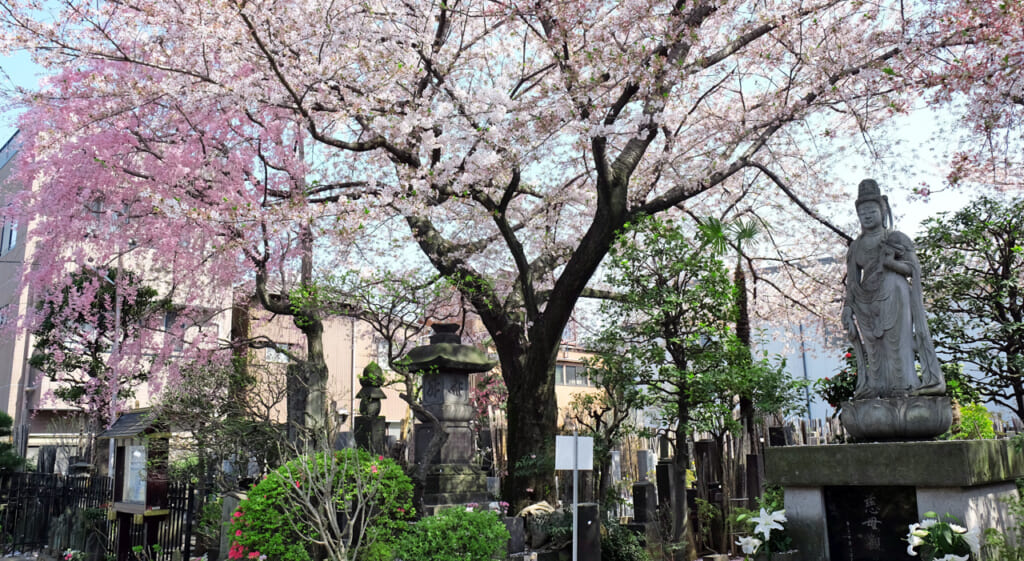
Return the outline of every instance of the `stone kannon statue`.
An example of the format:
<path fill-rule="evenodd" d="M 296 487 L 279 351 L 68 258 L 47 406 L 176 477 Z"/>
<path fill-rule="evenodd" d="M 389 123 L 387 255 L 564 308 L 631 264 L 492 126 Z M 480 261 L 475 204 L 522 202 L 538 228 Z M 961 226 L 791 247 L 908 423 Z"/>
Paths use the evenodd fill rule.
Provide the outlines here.
<path fill-rule="evenodd" d="M 860 183 L 855 207 L 863 230 L 850 246 L 847 256 L 847 287 L 842 319 L 857 360 L 858 376 L 854 399 L 901 397 L 911 395 L 944 395 L 945 384 L 934 349 L 924 310 L 921 286 L 921 270 L 912 239 L 892 227 L 892 214 L 887 200 L 874 180 L 866 179 Z M 920 378 L 915 367 L 915 351 L 921 365 Z"/>
<path fill-rule="evenodd" d="M 857 381 L 853 399 L 842 404 L 841 421 L 850 435 L 859 440 L 897 440 L 931 438 L 946 432 L 952 420 L 949 399 L 944 396 L 945 384 L 927 325 L 921 289 L 921 270 L 912 240 L 904 234 L 892 229 L 892 214 L 887 200 L 874 180 L 866 179 L 859 184 L 856 206 L 862 229 L 860 236 L 850 245 L 847 257 L 847 288 L 842 320 L 857 360 Z M 920 363 L 920 374 L 914 364 Z"/>

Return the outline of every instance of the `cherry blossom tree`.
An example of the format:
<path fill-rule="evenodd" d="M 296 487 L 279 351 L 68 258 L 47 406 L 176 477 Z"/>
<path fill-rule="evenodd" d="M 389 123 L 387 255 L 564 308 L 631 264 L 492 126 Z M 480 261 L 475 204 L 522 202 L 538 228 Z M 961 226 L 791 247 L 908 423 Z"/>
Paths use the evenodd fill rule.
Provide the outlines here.
<path fill-rule="evenodd" d="M 342 248 L 370 224 L 389 224 L 388 237 L 406 249 L 386 249 L 388 262 L 425 260 L 460 290 L 489 332 L 508 390 L 510 476 L 504 490 L 519 504 L 531 490 L 548 499 L 554 494 L 550 476 L 517 474 L 516 460 L 538 452 L 550 456 L 556 423 L 553 366 L 562 331 L 621 227 L 638 217 L 686 208 L 705 216 L 735 202 L 735 186 L 756 175 L 759 200 L 768 214 L 807 213 L 820 220 L 799 230 L 800 242 L 778 247 L 783 266 L 823 253 L 840 239 L 822 209 L 840 194 L 825 172 L 846 130 L 864 136 L 900 106 L 904 83 L 892 76 L 919 73 L 942 33 L 914 18 L 926 12 L 917 2 L 820 0 L 574 2 L 458 1 L 183 0 L 166 2 L 59 0 L 59 13 L 45 14 L 35 0 L 8 0 L 0 10 L 3 48 L 31 48 L 40 64 L 64 69 L 47 87 L 23 100 L 31 107 L 23 124 L 31 157 L 22 177 L 35 182 L 34 211 L 79 208 L 93 196 L 135 219 L 89 251 L 71 252 L 78 260 L 125 251 L 133 239 L 169 270 L 208 277 L 203 287 L 226 286 L 252 272 L 253 260 L 308 268 L 301 258 L 321 247 Z M 57 243 L 81 237 L 81 222 L 42 218 Z"/>
<path fill-rule="evenodd" d="M 948 179 L 953 186 L 982 183 L 1003 190 L 1020 188 L 1021 183 L 1018 171 L 1023 163 L 1021 156 L 1024 109 L 1024 25 L 1024 4 L 1011 1 L 988 1 L 953 0 L 934 3 L 932 17 L 937 28 L 950 37 L 948 47 L 935 53 L 939 62 L 927 65 L 928 84 L 934 87 L 934 102 L 953 108 L 960 124 L 961 148 L 954 152 Z"/>

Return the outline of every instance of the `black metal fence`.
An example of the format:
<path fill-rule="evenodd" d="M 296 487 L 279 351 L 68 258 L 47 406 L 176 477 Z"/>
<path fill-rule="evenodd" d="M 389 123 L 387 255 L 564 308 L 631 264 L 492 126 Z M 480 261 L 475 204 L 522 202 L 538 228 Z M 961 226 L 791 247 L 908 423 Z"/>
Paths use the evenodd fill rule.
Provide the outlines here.
<path fill-rule="evenodd" d="M 130 534 L 129 542 L 132 550 L 140 548 L 147 553 L 142 559 L 157 561 L 170 561 L 174 559 L 191 559 L 193 530 L 196 518 L 196 492 L 192 486 L 183 484 L 171 484 L 168 488 L 167 502 L 168 506 L 168 514 L 157 521 L 155 525 L 155 531 L 150 531 L 146 524 L 132 524 L 128 526 Z M 112 536 L 111 544 L 118 543 L 117 536 Z M 115 534 L 119 530 L 115 528 Z"/>
<path fill-rule="evenodd" d="M 48 547 L 64 549 L 71 548 L 85 551 L 88 543 L 105 546 L 108 530 L 105 508 L 110 499 L 110 478 L 74 478 L 42 473 L 14 473 L 0 476 L 0 535 L 4 552 L 38 550 Z"/>
<path fill-rule="evenodd" d="M 105 477 L 70 477 L 57 474 L 16 473 L 0 475 L 0 549 L 4 553 L 47 550 L 58 553 L 71 549 L 84 552 L 90 561 L 133 561 L 135 556 L 131 549 L 139 545 L 154 561 L 168 561 L 173 558 L 189 559 L 192 548 L 192 537 L 197 505 L 195 490 L 188 484 L 171 484 L 168 490 L 167 513 L 157 518 L 144 517 L 142 525 L 132 516 L 126 524 L 123 515 L 109 516 L 112 496 L 110 479 Z M 127 548 L 117 546 L 126 542 L 131 545 Z M 129 534 L 123 541 L 121 531 Z"/>

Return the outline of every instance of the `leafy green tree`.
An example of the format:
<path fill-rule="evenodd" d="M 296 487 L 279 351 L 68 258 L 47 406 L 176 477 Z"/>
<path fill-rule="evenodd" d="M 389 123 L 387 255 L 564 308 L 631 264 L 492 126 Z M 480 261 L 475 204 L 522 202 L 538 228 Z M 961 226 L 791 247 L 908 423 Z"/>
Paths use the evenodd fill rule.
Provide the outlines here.
<path fill-rule="evenodd" d="M 750 301 L 748 293 L 747 274 L 744 262 L 752 270 L 747 249 L 756 244 L 758 236 L 768 229 L 757 215 L 746 219 L 742 217 L 726 222 L 714 217 L 707 217 L 698 220 L 698 227 L 701 234 L 718 254 L 723 254 L 730 250 L 735 252 L 735 262 L 733 270 L 733 279 L 736 289 L 736 303 L 737 313 L 735 330 L 738 340 L 749 349 L 752 345 L 752 333 L 750 321 Z M 740 419 L 745 428 L 748 439 L 753 443 L 755 409 L 752 395 L 739 393 Z"/>
<path fill-rule="evenodd" d="M 687 443 L 695 430 L 709 431 L 722 437 L 726 432 L 738 431 L 741 425 L 733 420 L 734 397 L 740 395 L 748 397 L 752 407 L 772 412 L 788 410 L 798 391 L 781 366 L 765 357 L 754 360 L 747 344 L 733 331 L 738 318 L 737 289 L 711 240 L 704 236 L 690 236 L 677 224 L 646 218 L 621 234 L 610 255 L 608 282 L 619 296 L 603 306 L 606 313 L 621 320 L 601 333 L 594 345 L 602 362 L 602 385 L 616 385 L 640 407 L 651 406 L 670 429 L 675 450 L 678 501 L 684 501 L 685 473 L 690 464 Z M 684 517 L 675 523 L 673 539 L 677 539 L 688 525 Z"/>
<path fill-rule="evenodd" d="M 119 282 L 120 271 L 112 269 L 104 273 L 86 270 L 72 273 L 71 283 L 58 293 L 42 299 L 39 305 L 41 320 L 34 332 L 35 339 L 34 352 L 29 364 L 41 371 L 52 381 L 57 383 L 56 396 L 81 408 L 88 413 L 106 419 L 110 395 L 104 395 L 110 384 L 103 383 L 111 369 L 107 361 L 115 343 L 123 344 L 137 336 L 145 319 L 155 313 L 163 314 L 168 304 L 157 298 L 156 290 L 138 284 L 132 272 L 124 271 L 125 280 Z M 134 388 L 148 380 L 148 371 L 142 367 L 122 375 L 118 382 L 119 398 L 132 397 Z M 120 311 L 116 304 L 120 290 Z M 116 317 L 120 313 L 119 326 Z"/>
<path fill-rule="evenodd" d="M 936 348 L 950 362 L 961 363 L 981 396 L 1014 411 L 1019 418 L 1024 418 L 1024 246 L 1024 199 L 1003 202 L 989 197 L 982 197 L 954 214 L 944 214 L 925 222 L 925 233 L 916 240 L 922 268 L 922 286 L 931 316 L 930 325 Z"/>
<path fill-rule="evenodd" d="M 110 420 L 112 397 L 121 400 L 132 397 L 136 388 L 149 380 L 149 370 L 145 362 L 123 363 L 114 368 L 111 359 L 112 352 L 127 345 L 139 345 L 148 320 L 159 317 L 161 321 L 170 304 L 157 296 L 156 290 L 140 284 L 133 273 L 116 269 L 97 271 L 83 269 L 71 274 L 71 282 L 58 291 L 46 295 L 38 302 L 39 324 L 34 330 L 34 352 L 28 363 L 56 383 L 55 396 L 81 409 L 84 413 L 88 433 L 93 435 Z M 117 396 L 112 395 L 111 377 L 116 377 Z M 90 443 L 86 456 L 92 459 L 93 447 Z"/>
<path fill-rule="evenodd" d="M 646 217 L 623 232 L 610 254 L 608 282 L 620 295 L 619 300 L 606 304 L 604 312 L 623 320 L 603 333 L 597 346 L 604 349 L 603 358 L 616 361 L 623 381 L 642 388 L 644 400 L 653 405 L 668 427 L 675 450 L 676 502 L 685 505 L 685 474 L 690 464 L 687 442 L 692 429 L 695 391 L 705 376 L 713 376 L 720 365 L 719 342 L 728 338 L 735 318 L 735 289 L 723 264 L 712 252 L 696 246 L 676 225 Z M 678 542 L 689 525 L 685 508 L 682 519 L 673 521 L 671 540 Z"/>
<path fill-rule="evenodd" d="M 594 437 L 594 458 L 596 466 L 595 492 L 606 512 L 613 508 L 616 496 L 611 485 L 612 452 L 626 436 L 636 433 L 638 428 L 634 423 L 634 412 L 645 404 L 642 393 L 631 377 L 632 369 L 625 363 L 630 359 L 613 348 L 590 348 L 596 354 L 587 361 L 586 375 L 601 392 L 582 392 L 575 395 L 569 405 L 569 411 L 581 435 Z"/>
<path fill-rule="evenodd" d="M 25 463 L 24 458 L 20 456 L 14 448 L 14 444 L 6 441 L 7 437 L 11 436 L 12 432 L 13 419 L 6 413 L 0 410 L 0 439 L 5 439 L 0 441 L 0 474 L 10 473 L 19 470 Z"/>

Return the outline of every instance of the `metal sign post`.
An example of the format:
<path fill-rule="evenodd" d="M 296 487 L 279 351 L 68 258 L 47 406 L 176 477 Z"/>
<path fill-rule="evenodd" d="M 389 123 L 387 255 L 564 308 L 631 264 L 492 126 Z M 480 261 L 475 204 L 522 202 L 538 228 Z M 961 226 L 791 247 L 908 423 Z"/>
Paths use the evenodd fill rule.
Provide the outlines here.
<path fill-rule="evenodd" d="M 573 436 L 556 436 L 556 470 L 573 470 L 573 487 L 572 510 L 573 523 L 572 538 L 572 561 L 578 561 L 578 490 L 579 470 L 593 470 L 593 437 L 579 437 L 577 430 L 574 426 Z"/>

